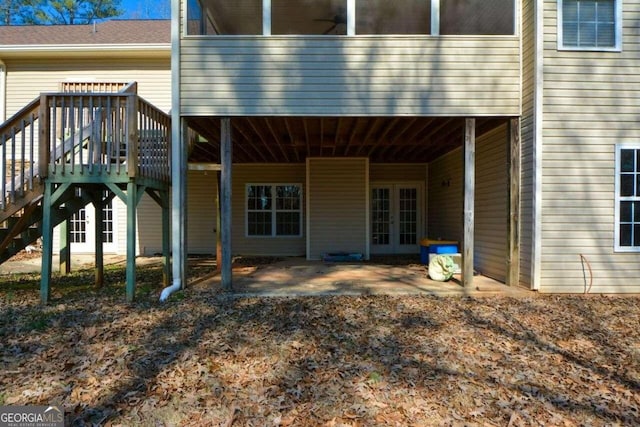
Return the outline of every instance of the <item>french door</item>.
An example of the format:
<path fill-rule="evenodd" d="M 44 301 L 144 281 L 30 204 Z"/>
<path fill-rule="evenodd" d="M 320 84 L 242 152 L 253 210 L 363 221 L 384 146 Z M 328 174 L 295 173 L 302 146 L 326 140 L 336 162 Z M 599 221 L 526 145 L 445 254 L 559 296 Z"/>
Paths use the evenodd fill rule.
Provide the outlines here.
<path fill-rule="evenodd" d="M 91 253 L 95 252 L 96 235 L 95 234 L 95 222 L 96 220 L 95 209 L 91 203 L 84 208 L 80 209 L 77 213 L 72 216 L 69 222 L 70 243 L 72 252 L 79 253 Z M 102 229 L 103 237 L 103 251 L 108 253 L 117 251 L 116 233 L 115 209 L 113 201 L 109 201 L 105 206 L 103 210 L 103 225 Z"/>
<path fill-rule="evenodd" d="M 372 184 L 371 189 L 371 252 L 377 254 L 417 253 L 419 249 L 419 242 L 422 225 L 420 184 Z"/>

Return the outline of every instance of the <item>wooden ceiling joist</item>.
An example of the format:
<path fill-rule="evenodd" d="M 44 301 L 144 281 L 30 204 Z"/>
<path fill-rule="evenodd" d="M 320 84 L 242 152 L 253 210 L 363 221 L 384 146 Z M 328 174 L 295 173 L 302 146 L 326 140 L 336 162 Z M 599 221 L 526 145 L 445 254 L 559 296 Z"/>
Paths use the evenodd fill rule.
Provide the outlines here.
<path fill-rule="evenodd" d="M 237 117 L 231 119 L 234 148 L 234 161 L 255 163 L 286 162 L 303 162 L 309 156 L 368 156 L 372 162 L 412 162 L 427 163 L 456 148 L 461 147 L 464 140 L 464 118 L 458 117 L 251 117 Z M 188 160 L 194 162 L 220 162 L 220 118 L 193 117 L 187 119 L 190 126 L 204 137 L 205 141 L 195 143 Z M 508 117 L 476 119 L 476 132 L 478 136 L 508 121 Z"/>

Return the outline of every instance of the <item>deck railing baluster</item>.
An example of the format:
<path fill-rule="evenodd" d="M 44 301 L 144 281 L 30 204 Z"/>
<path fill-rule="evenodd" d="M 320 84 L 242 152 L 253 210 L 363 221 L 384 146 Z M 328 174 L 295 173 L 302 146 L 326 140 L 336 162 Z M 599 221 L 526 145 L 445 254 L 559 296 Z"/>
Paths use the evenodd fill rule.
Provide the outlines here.
<path fill-rule="evenodd" d="M 3 132 L 2 137 L 2 166 L 1 164 L 2 172 L 2 197 L 0 201 L 0 206 L 4 211 L 6 200 L 6 179 L 7 173 L 6 169 L 7 159 L 7 144 L 8 138 Z"/>
<path fill-rule="evenodd" d="M 52 106 L 47 105 L 47 108 L 51 108 L 51 119 L 49 123 L 50 128 L 49 132 L 50 136 L 49 141 L 49 146 L 45 148 L 47 151 L 51 151 L 52 155 L 50 159 L 52 171 L 54 173 L 56 173 L 56 162 L 55 160 L 57 157 L 56 137 L 57 133 L 57 110 L 56 106 L 57 102 L 57 98 L 54 94 L 51 99 Z"/>
<path fill-rule="evenodd" d="M 35 123 L 38 117 L 33 115 L 35 114 L 30 114 L 30 123 L 29 130 L 30 128 L 29 138 L 30 142 L 29 157 L 30 167 L 29 171 L 28 184 L 28 190 L 31 191 L 34 189 L 34 177 L 36 172 L 34 159 L 35 153 L 35 142 L 36 140 Z"/>
<path fill-rule="evenodd" d="M 15 181 L 15 173 L 16 151 L 16 132 L 15 127 L 12 130 L 12 134 L 11 138 L 12 142 L 11 146 L 10 175 L 11 184 L 10 193 L 10 197 L 11 203 L 15 203 L 15 192 L 16 188 Z"/>

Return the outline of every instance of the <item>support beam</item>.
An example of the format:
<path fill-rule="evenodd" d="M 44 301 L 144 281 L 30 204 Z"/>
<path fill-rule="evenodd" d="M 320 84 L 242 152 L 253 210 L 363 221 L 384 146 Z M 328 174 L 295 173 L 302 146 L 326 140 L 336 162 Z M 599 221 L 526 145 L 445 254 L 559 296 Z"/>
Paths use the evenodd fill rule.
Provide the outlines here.
<path fill-rule="evenodd" d="M 222 243 L 221 276 L 222 287 L 224 291 L 232 291 L 232 245 L 231 238 L 232 224 L 231 217 L 232 211 L 231 207 L 232 195 L 232 146 L 231 123 L 230 118 L 223 118 L 221 121 L 221 189 L 220 187 L 221 198 L 220 202 L 221 208 L 221 229 L 218 230 L 221 234 Z"/>
<path fill-rule="evenodd" d="M 127 185 L 127 249 L 126 272 L 126 297 L 128 302 L 132 302 L 135 296 L 136 272 L 135 268 L 136 256 L 136 214 L 138 198 L 137 192 L 138 188 L 134 181 L 130 181 Z"/>
<path fill-rule="evenodd" d="M 464 205 L 463 209 L 464 213 L 463 241 L 462 280 L 463 285 L 466 290 L 470 289 L 473 285 L 474 257 L 474 232 L 475 226 L 474 211 L 475 189 L 475 119 L 468 117 L 465 121 L 464 152 Z"/>
<path fill-rule="evenodd" d="M 70 229 L 70 220 L 67 218 L 61 222 L 59 227 L 60 233 L 59 263 L 59 271 L 62 276 L 70 274 L 71 270 L 71 253 L 70 236 L 71 238 Z"/>
<path fill-rule="evenodd" d="M 520 118 L 512 118 L 509 123 L 510 147 L 509 170 L 510 183 L 509 196 L 509 206 L 508 243 L 507 284 L 511 286 L 519 285 L 520 273 L 520 189 L 521 165 L 521 151 Z"/>
<path fill-rule="evenodd" d="M 45 180 L 44 185 L 43 208 L 42 233 L 43 245 L 41 273 L 40 295 L 42 304 L 48 304 L 50 297 L 50 285 L 52 273 L 53 240 L 52 205 L 53 184 L 49 180 Z"/>
<path fill-rule="evenodd" d="M 216 270 L 221 273 L 222 267 L 222 254 L 221 225 L 221 194 L 220 190 L 221 184 L 221 176 L 220 172 L 216 172 L 216 190 L 215 199 L 216 231 Z"/>
<path fill-rule="evenodd" d="M 102 288 L 104 284 L 104 265 L 103 242 L 104 235 L 103 234 L 103 216 L 105 203 L 103 199 L 101 190 L 97 190 L 92 195 L 93 203 L 95 214 L 94 222 L 95 232 L 95 284 L 96 288 Z"/>

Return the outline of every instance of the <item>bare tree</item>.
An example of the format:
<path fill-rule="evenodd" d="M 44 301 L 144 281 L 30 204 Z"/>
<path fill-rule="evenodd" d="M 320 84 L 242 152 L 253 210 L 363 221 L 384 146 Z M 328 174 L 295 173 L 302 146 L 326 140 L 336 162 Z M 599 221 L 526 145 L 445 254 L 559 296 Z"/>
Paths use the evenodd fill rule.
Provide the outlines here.
<path fill-rule="evenodd" d="M 24 21 L 35 24 L 62 24 L 66 25 L 81 24 L 88 24 L 98 19 L 110 18 L 119 16 L 123 14 L 124 10 L 120 9 L 121 0 L 32 0 L 31 13 Z"/>
<path fill-rule="evenodd" d="M 33 5 L 31 0 L 0 0 L 0 25 L 11 25 L 25 23 L 25 16 L 28 16 L 29 12 L 29 7 Z"/>

